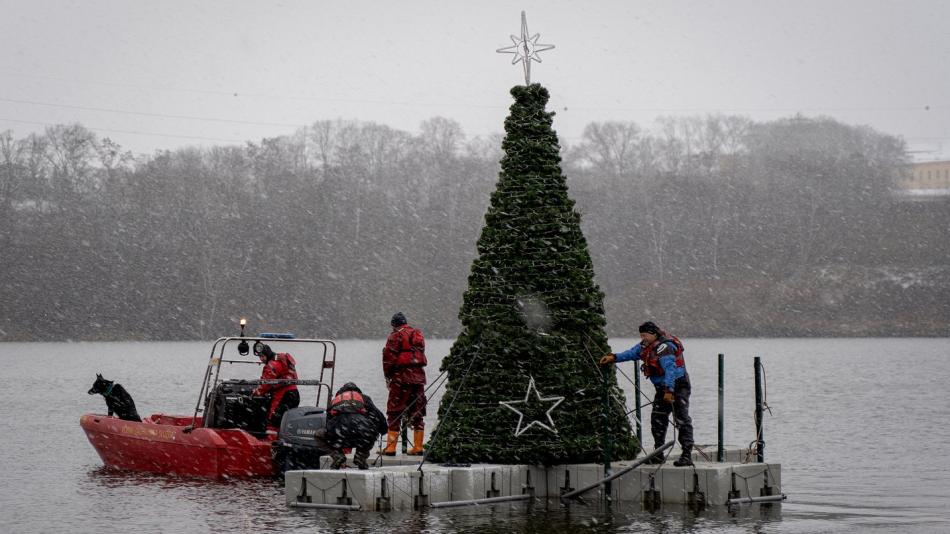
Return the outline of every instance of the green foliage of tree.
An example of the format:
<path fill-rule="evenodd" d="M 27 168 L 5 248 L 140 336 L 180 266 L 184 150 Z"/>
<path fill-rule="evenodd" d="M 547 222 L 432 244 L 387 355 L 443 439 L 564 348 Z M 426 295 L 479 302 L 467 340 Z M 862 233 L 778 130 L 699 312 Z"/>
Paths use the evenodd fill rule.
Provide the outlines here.
<path fill-rule="evenodd" d="M 615 458 L 632 458 L 638 449 L 622 407 L 622 395 L 611 372 L 603 376 L 594 359 L 608 351 L 602 293 L 596 283 L 587 244 L 561 169 L 558 138 L 552 127 L 553 113 L 545 111 L 549 91 L 537 84 L 512 88 L 515 102 L 506 121 L 500 177 L 491 198 L 459 316 L 463 330 L 441 368 L 448 373 L 447 388 L 439 410 L 439 425 L 430 444 L 429 456 L 435 461 L 543 464 L 599 461 L 602 457 L 602 434 L 607 431 L 615 439 Z M 499 402 L 525 398 L 531 377 L 541 395 L 566 399 L 550 412 L 556 431 L 536 425 L 515 436 L 518 415 Z M 549 425 L 543 403 L 525 406 L 523 426 L 536 419 Z M 607 413 L 602 415 L 604 386 L 621 402 L 609 401 Z"/>

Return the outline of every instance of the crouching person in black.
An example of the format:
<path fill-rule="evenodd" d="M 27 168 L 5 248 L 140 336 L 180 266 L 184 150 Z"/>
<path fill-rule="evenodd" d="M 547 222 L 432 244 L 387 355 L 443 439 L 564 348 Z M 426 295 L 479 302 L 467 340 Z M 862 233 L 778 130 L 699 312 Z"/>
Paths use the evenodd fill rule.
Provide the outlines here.
<path fill-rule="evenodd" d="M 373 403 L 369 396 L 364 394 L 354 383 L 348 382 L 338 390 L 329 407 L 326 428 L 318 430 L 314 436 L 319 453 L 328 455 L 332 458 L 331 469 L 339 469 L 345 466 L 346 458 L 343 453 L 342 448 L 355 448 L 354 463 L 359 469 L 368 469 L 367 461 L 372 448 L 379 436 L 387 432 L 387 422 L 385 416 Z"/>

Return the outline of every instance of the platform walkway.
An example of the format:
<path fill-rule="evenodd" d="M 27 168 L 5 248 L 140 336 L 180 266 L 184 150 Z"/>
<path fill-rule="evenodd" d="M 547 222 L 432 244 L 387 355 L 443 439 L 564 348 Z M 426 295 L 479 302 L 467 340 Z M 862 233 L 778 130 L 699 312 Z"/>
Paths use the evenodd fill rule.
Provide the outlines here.
<path fill-rule="evenodd" d="M 427 463 L 419 470 L 419 457 L 397 455 L 383 458 L 382 465 L 364 471 L 353 468 L 288 471 L 285 477 L 285 498 L 288 506 L 303 508 L 336 508 L 364 511 L 414 510 L 465 504 L 538 499 L 558 499 L 561 495 L 597 482 L 605 477 L 602 464 L 571 464 L 552 466 L 477 464 L 465 466 L 447 466 Z M 632 503 L 650 507 L 676 503 L 700 506 L 721 506 L 737 500 L 752 500 L 781 494 L 781 465 L 777 463 L 746 463 L 751 456 L 746 449 L 727 449 L 724 463 L 710 461 L 697 451 L 693 453 L 695 465 L 691 467 L 674 467 L 671 461 L 679 457 L 679 450 L 674 450 L 666 463 L 659 465 L 640 465 L 611 483 L 611 500 L 620 503 Z M 580 496 L 583 500 L 604 499 L 605 486 L 599 486 Z M 612 473 L 633 465 L 633 461 L 612 462 Z"/>

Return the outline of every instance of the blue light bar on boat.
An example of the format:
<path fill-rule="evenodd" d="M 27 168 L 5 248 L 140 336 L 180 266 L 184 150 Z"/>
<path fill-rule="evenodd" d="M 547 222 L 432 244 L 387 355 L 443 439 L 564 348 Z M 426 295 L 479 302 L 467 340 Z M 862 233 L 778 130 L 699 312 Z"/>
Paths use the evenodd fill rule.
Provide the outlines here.
<path fill-rule="evenodd" d="M 265 332 L 259 334 L 258 338 L 273 339 L 295 339 L 295 335 L 292 333 L 279 333 Z"/>

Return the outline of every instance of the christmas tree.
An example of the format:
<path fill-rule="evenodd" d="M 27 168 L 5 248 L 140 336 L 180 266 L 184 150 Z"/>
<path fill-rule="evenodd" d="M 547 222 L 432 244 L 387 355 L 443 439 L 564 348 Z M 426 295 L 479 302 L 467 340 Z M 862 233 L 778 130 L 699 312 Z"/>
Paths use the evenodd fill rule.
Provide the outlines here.
<path fill-rule="evenodd" d="M 448 374 L 447 387 L 439 409 L 439 422 L 428 447 L 427 457 L 438 462 L 485 462 L 515 464 L 546 464 L 594 462 L 604 459 L 603 444 L 609 440 L 613 459 L 633 459 L 638 447 L 623 407 L 624 401 L 611 367 L 599 368 L 596 360 L 608 351 L 602 293 L 595 282 L 592 261 L 560 165 L 559 144 L 551 123 L 554 113 L 544 111 L 550 93 L 537 83 L 511 89 L 515 101 L 506 120 L 500 177 L 490 202 L 460 313 L 462 331 L 441 367 Z"/>

